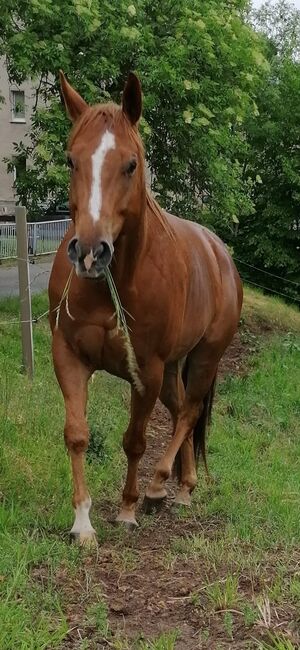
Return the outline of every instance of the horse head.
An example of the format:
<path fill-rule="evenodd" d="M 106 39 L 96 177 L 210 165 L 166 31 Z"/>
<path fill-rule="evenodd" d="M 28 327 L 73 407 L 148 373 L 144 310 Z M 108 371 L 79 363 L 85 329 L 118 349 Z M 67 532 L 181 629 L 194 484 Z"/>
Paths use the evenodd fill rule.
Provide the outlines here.
<path fill-rule="evenodd" d="M 69 83 L 61 71 L 60 78 L 62 93 L 67 112 L 73 123 L 73 127 L 68 143 L 67 160 L 71 171 L 70 190 L 70 212 L 75 225 L 75 236 L 69 241 L 68 252 L 69 258 L 74 265 L 78 276 L 93 278 L 99 277 L 112 260 L 115 245 L 119 237 L 127 234 L 135 228 L 142 212 L 146 194 L 145 189 L 144 162 L 143 146 L 137 128 L 142 108 L 142 96 L 140 82 L 134 74 L 130 74 L 124 88 L 122 103 L 120 107 L 112 103 L 89 106 L 85 101 Z"/>

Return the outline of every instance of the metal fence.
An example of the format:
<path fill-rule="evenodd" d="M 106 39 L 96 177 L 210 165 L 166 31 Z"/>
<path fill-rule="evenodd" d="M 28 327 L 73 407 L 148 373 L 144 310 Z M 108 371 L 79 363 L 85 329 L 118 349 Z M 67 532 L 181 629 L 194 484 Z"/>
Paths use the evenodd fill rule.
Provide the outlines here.
<path fill-rule="evenodd" d="M 27 224 L 27 230 L 28 252 L 29 256 L 38 256 L 56 252 L 56 251 L 68 228 L 71 220 L 68 219 L 45 222 L 33 222 Z M 17 257 L 16 224 L 0 224 L 0 259 L 8 259 Z"/>

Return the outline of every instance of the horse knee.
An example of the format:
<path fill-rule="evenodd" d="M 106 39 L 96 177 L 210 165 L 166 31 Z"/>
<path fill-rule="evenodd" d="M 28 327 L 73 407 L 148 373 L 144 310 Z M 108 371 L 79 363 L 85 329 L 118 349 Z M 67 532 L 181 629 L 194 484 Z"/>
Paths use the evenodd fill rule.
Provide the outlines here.
<path fill-rule="evenodd" d="M 66 423 L 64 431 L 64 437 L 66 446 L 69 452 L 80 453 L 85 452 L 88 446 L 89 437 L 89 433 L 88 428 L 86 422 L 80 426 L 76 425 L 76 426 Z"/>

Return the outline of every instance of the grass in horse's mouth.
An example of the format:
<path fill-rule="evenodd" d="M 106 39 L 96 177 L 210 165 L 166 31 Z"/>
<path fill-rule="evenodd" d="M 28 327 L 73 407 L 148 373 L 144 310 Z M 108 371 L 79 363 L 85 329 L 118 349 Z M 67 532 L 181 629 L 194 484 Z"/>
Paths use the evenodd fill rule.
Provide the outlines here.
<path fill-rule="evenodd" d="M 115 310 L 115 314 L 117 321 L 117 330 L 122 332 L 127 358 L 128 369 L 134 385 L 137 391 L 142 395 L 144 391 L 144 388 L 139 376 L 139 370 L 134 349 L 131 342 L 129 330 L 126 319 L 125 312 L 132 318 L 128 312 L 123 308 L 115 283 L 109 267 L 106 267 L 104 272 L 111 297 Z"/>
<path fill-rule="evenodd" d="M 59 303 L 57 307 L 53 310 L 56 311 L 56 320 L 55 329 L 59 328 L 58 327 L 60 314 L 61 305 L 65 299 L 67 315 L 72 319 L 70 320 L 75 320 L 75 319 L 71 314 L 69 308 L 69 301 L 68 299 L 69 291 L 74 271 L 74 267 L 72 266 L 71 270 L 69 275 L 65 286 Z"/>

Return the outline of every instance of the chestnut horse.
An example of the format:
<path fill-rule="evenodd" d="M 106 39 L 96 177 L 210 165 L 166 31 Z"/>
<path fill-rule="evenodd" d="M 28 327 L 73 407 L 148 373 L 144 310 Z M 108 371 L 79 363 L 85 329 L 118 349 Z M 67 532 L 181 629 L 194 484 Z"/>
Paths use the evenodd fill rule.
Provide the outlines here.
<path fill-rule="evenodd" d="M 123 443 L 128 465 L 121 509 L 116 520 L 136 525 L 135 509 L 138 498 L 138 465 L 146 446 L 146 427 L 158 396 L 171 413 L 173 424 L 173 435 L 155 470 L 153 478 L 146 490 L 147 505 L 152 506 L 167 496 L 165 484 L 171 473 L 176 457 L 179 487 L 175 502 L 188 504 L 197 479 L 196 464 L 200 450 L 205 455 L 205 428 L 209 418 L 218 363 L 237 329 L 242 303 L 242 290 L 239 275 L 225 246 L 216 235 L 200 225 L 171 215 L 161 209 L 146 188 L 144 152 L 137 126 L 141 115 L 142 99 L 140 83 L 134 74 L 130 74 L 124 89 L 121 108 L 114 103 L 89 107 L 61 73 L 61 89 L 67 111 L 74 124 L 69 141 L 67 157 L 71 170 L 70 193 L 70 209 L 73 222 L 55 257 L 49 287 L 54 369 L 64 397 L 66 414 L 64 433 L 66 445 L 71 459 L 74 485 L 73 502 L 76 520 L 70 533 L 82 543 L 95 538 L 89 515 L 91 500 L 84 477 L 84 456 L 88 445 L 89 433 L 86 418 L 87 384 L 94 371 L 102 369 L 131 383 L 131 403 L 130 420 Z M 126 314 L 138 373 L 138 381 L 131 371 L 122 331 L 117 327 L 115 310 L 106 280 L 105 268 L 109 267 Z M 64 299 L 66 283 L 69 287 L 68 298 Z M 72 267 L 76 271 L 68 284 Z M 58 319 L 56 307 L 60 306 Z"/>

